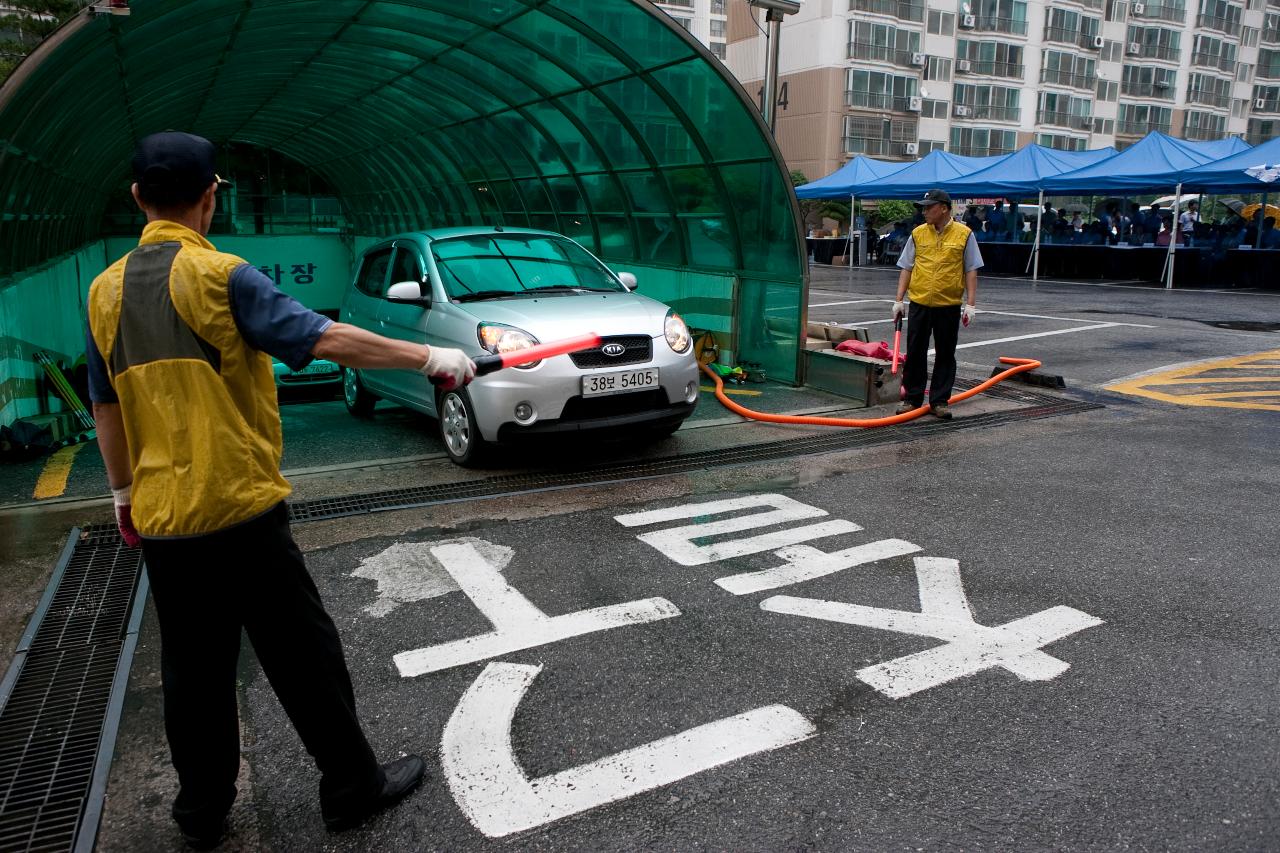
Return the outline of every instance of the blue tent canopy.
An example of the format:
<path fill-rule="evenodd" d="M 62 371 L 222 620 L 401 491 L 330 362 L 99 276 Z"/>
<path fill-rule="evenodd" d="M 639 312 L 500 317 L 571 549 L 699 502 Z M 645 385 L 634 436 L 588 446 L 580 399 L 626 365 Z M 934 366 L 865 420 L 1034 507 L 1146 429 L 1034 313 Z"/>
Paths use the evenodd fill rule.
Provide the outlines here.
<path fill-rule="evenodd" d="M 1186 171 L 1181 176 L 1184 192 L 1264 192 L 1280 189 L 1280 182 L 1270 183 L 1247 174 L 1245 170 L 1262 166 L 1275 167 L 1280 163 L 1280 138 L 1276 138 L 1249 149 Z"/>
<path fill-rule="evenodd" d="M 1041 146 L 1037 144 L 1028 144 L 1016 152 L 986 168 L 969 175 L 940 183 L 940 187 L 956 198 L 993 197 L 1021 198 L 1036 195 L 1047 178 L 1085 167 L 1116 155 L 1116 150 L 1110 147 L 1081 151 L 1065 151 Z"/>
<path fill-rule="evenodd" d="M 864 185 L 907 168 L 911 163 L 883 161 L 859 155 L 836 171 L 822 178 L 795 188 L 797 197 L 804 199 L 821 198 L 841 198 L 853 195 L 862 195 L 861 190 Z"/>
<path fill-rule="evenodd" d="M 864 185 L 859 195 L 875 199 L 892 199 L 919 198 L 929 189 L 946 186 L 950 182 L 987 168 L 1014 155 L 998 155 L 986 157 L 971 157 L 952 154 L 941 150 L 934 150 L 920 160 L 897 172 Z"/>
<path fill-rule="evenodd" d="M 1249 148 L 1241 139 L 1233 138 L 1208 142 L 1192 142 L 1175 138 L 1154 131 L 1124 151 L 1104 160 L 1043 181 L 1043 190 L 1060 194 L 1107 193 L 1119 192 L 1140 193 L 1166 187 L 1174 187 L 1183 173 L 1193 168 L 1228 156 Z"/>

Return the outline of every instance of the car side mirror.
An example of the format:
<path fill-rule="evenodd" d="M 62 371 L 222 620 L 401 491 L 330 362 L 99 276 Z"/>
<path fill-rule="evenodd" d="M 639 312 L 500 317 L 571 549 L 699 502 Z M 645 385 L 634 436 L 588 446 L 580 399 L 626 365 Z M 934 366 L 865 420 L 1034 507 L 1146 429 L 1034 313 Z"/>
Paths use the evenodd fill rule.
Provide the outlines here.
<path fill-rule="evenodd" d="M 618 278 L 625 287 L 630 291 L 634 291 L 638 290 L 638 281 L 636 276 L 629 272 L 618 273 Z"/>
<path fill-rule="evenodd" d="M 429 298 L 424 296 L 421 283 L 414 281 L 403 281 L 391 285 L 387 290 L 386 297 L 388 301 L 412 303 L 422 303 L 429 302 Z"/>

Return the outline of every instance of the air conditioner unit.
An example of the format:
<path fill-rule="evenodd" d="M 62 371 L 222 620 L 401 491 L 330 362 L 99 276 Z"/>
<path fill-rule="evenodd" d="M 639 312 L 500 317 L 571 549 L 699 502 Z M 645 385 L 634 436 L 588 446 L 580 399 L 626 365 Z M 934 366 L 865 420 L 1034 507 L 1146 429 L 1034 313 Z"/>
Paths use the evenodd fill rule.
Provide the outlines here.
<path fill-rule="evenodd" d="M 971 68 L 971 64 L 969 60 L 956 60 L 956 72 L 969 72 Z"/>
<path fill-rule="evenodd" d="M 1259 109 L 1260 110 L 1265 109 L 1267 104 L 1266 99 L 1262 98 L 1256 98 L 1254 105 L 1255 109 Z"/>
<path fill-rule="evenodd" d="M 926 55 L 921 52 L 911 53 L 910 64 L 914 66 L 924 66 L 926 63 Z"/>
<path fill-rule="evenodd" d="M 1141 51 L 1141 44 L 1138 42 L 1130 42 L 1127 46 L 1127 53 L 1131 55 L 1138 55 Z"/>
<path fill-rule="evenodd" d="M 960 26 L 965 29 L 972 29 L 976 27 L 976 16 L 972 14 L 966 14 L 961 17 Z"/>
<path fill-rule="evenodd" d="M 955 104 L 954 115 L 957 117 L 969 117 L 971 110 L 968 105 L 960 104 Z"/>
<path fill-rule="evenodd" d="M 910 142 L 903 145 L 903 153 L 907 155 L 917 155 L 919 148 L 918 143 L 914 142 Z"/>
<path fill-rule="evenodd" d="M 1137 15 L 1141 15 L 1145 14 L 1145 3 L 1134 3 L 1132 6 L 1132 10 L 1133 14 Z"/>
<path fill-rule="evenodd" d="M 923 98 L 920 96 L 911 96 L 908 100 L 908 111 L 917 112 L 921 112 L 923 105 Z"/>
<path fill-rule="evenodd" d="M 1101 36 L 1094 36 L 1092 41 L 1092 45 L 1094 49 L 1102 49 L 1105 44 L 1105 39 Z"/>

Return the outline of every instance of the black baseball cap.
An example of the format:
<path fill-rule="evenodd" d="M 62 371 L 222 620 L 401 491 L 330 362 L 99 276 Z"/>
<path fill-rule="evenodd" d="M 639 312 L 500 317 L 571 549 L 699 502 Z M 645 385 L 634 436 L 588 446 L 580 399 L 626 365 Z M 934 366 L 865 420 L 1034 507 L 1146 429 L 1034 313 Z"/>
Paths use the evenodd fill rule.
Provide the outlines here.
<path fill-rule="evenodd" d="M 174 131 L 165 131 L 147 136 L 138 143 L 132 162 L 134 177 L 144 201 L 158 205 L 193 204 L 215 181 L 220 189 L 230 187 L 231 183 L 218 176 L 215 171 L 216 149 L 209 140 L 192 134 Z"/>
<path fill-rule="evenodd" d="M 946 204 L 948 207 L 952 207 L 952 201 L 948 193 L 939 189 L 932 189 L 927 191 L 922 199 L 916 202 L 917 205 L 923 207 L 938 203 Z"/>

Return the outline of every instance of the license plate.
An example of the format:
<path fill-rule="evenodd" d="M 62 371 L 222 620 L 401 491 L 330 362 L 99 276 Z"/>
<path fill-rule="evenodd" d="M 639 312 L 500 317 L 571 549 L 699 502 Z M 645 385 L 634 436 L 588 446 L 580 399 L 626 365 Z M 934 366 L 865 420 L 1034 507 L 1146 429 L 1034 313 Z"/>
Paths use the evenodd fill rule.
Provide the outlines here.
<path fill-rule="evenodd" d="M 293 371 L 292 375 L 308 375 L 334 373 L 338 371 L 333 363 L 325 361 L 315 361 L 300 370 Z"/>
<path fill-rule="evenodd" d="M 616 372 L 584 376 L 582 380 L 582 396 L 587 397 L 641 391 L 657 387 L 659 383 L 659 372 L 657 368 Z"/>

